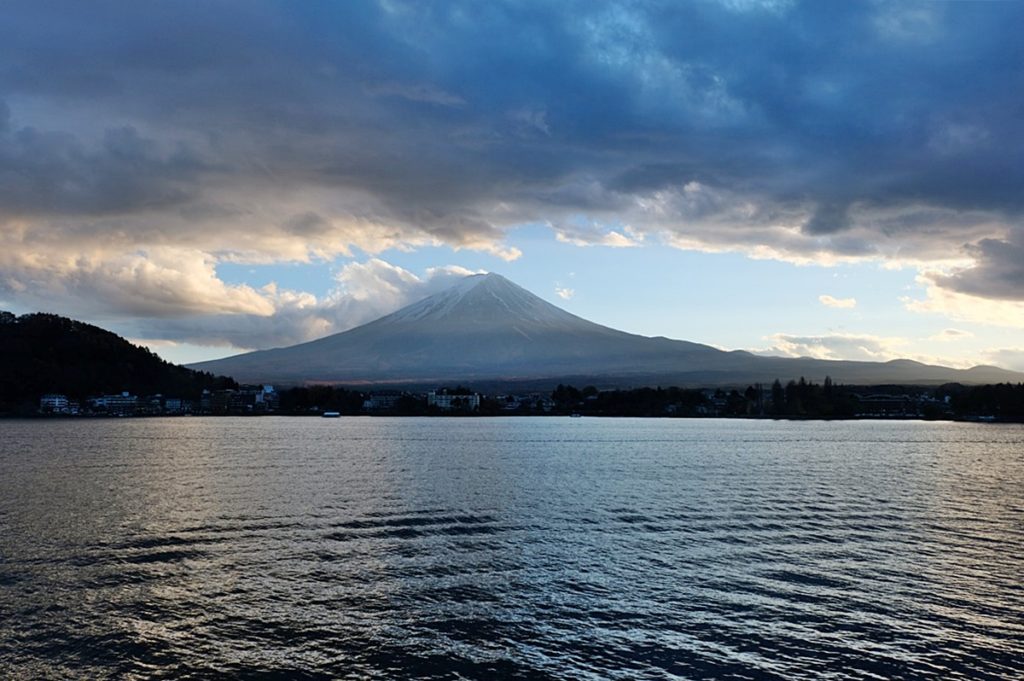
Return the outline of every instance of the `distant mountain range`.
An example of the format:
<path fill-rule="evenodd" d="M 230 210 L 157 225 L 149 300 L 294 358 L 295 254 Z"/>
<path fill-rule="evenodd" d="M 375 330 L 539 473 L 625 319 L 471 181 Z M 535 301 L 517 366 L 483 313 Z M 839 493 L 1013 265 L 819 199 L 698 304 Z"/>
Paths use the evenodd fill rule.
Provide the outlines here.
<path fill-rule="evenodd" d="M 234 381 L 187 369 L 167 362 L 148 350 L 134 345 L 113 333 L 92 325 L 55 315 L 40 313 L 19 316 L 0 310 L 0 413 L 14 411 L 33 411 L 43 393 L 58 393 L 79 399 L 92 395 L 127 391 L 138 395 L 161 394 L 187 398 L 198 397 L 203 389 L 234 387 Z"/>
<path fill-rule="evenodd" d="M 757 356 L 745 351 L 725 351 L 692 342 L 632 334 L 596 324 L 558 308 L 497 274 L 471 275 L 448 289 L 360 327 L 303 344 L 254 352 L 191 365 L 194 369 L 229 375 L 240 381 L 285 384 L 321 382 L 355 385 L 425 386 L 463 382 L 480 387 L 517 386 L 543 390 L 560 383 L 593 384 L 599 387 L 653 385 L 736 385 L 799 378 L 821 381 L 828 375 L 836 382 L 851 384 L 914 384 L 1022 382 L 1024 374 L 989 366 L 960 370 L 899 359 L 885 363 Z"/>

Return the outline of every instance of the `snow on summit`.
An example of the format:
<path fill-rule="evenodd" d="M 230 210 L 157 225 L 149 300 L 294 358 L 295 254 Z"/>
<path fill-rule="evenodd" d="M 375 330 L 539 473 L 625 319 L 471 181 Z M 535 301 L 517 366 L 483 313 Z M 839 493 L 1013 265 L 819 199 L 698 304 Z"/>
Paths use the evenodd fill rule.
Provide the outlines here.
<path fill-rule="evenodd" d="M 498 274 L 488 273 L 468 276 L 449 288 L 411 305 L 383 318 L 381 322 L 401 323 L 417 321 L 478 322 L 496 322 L 565 323 L 583 320 L 547 302 Z"/>

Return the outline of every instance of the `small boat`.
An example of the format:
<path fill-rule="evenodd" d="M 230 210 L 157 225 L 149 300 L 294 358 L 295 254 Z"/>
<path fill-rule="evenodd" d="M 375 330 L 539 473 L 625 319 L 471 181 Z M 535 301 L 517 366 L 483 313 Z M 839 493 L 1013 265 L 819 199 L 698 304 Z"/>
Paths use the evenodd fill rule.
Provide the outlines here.
<path fill-rule="evenodd" d="M 326 411 L 322 413 L 322 418 L 340 418 L 340 412 L 334 411 Z"/>

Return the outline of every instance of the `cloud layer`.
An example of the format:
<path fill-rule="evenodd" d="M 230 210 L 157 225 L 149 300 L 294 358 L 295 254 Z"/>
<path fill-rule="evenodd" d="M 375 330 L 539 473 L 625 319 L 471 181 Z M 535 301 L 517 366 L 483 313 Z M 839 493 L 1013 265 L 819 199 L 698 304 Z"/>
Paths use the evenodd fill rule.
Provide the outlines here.
<path fill-rule="evenodd" d="M 836 333 L 819 336 L 802 336 L 779 333 L 767 338 L 773 345 L 762 353 L 792 357 L 808 357 L 831 360 L 843 359 L 871 361 L 887 361 L 905 355 L 906 347 L 908 343 L 907 339 L 857 334 L 846 334 Z"/>
<path fill-rule="evenodd" d="M 370 321 L 446 288 L 473 272 L 460 267 L 451 266 L 431 269 L 422 277 L 378 258 L 361 263 L 349 263 L 338 272 L 336 288 L 320 299 L 307 293 L 283 290 L 271 285 L 253 293 L 268 310 L 222 314 L 184 315 L 147 320 L 131 334 L 142 340 L 157 339 L 211 346 L 227 346 L 240 349 L 260 349 L 292 345 L 346 330 Z"/>
<path fill-rule="evenodd" d="M 582 2 L 296 3 L 223 0 L 194 5 L 111 2 L 9 2 L 0 29 L 0 298 L 38 306 L 58 300 L 91 312 L 151 319 L 144 336 L 198 337 L 262 348 L 363 319 L 340 299 L 319 300 L 306 293 L 227 285 L 216 276 L 217 262 L 309 261 L 442 244 L 513 259 L 522 255 L 505 238 L 518 224 L 548 224 L 563 243 L 620 247 L 665 245 L 803 262 L 873 259 L 928 268 L 929 299 L 914 303 L 921 309 L 950 308 L 963 298 L 1024 304 L 1024 163 L 1019 93 L 1024 90 L 1024 53 L 1017 48 L 1024 6 L 1016 3 L 819 3 L 735 2 L 610 4 Z M 415 285 L 395 274 L 396 291 Z"/>

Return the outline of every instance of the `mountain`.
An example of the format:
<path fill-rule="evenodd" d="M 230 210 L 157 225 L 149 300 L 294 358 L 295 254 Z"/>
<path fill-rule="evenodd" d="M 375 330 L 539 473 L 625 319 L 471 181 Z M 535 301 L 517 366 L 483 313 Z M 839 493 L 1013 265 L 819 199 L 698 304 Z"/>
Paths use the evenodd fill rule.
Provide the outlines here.
<path fill-rule="evenodd" d="M 39 313 L 19 316 L 0 310 L 0 412 L 37 407 L 40 395 L 47 393 L 61 393 L 77 399 L 104 393 L 117 393 L 125 390 L 142 395 L 159 393 L 181 397 L 197 397 L 204 388 L 232 387 L 234 383 L 231 379 L 209 375 L 166 362 L 150 351 L 132 344 L 115 334 L 95 326 L 56 315 Z"/>
<path fill-rule="evenodd" d="M 801 376 L 820 381 L 827 375 L 836 381 L 853 384 L 905 383 L 909 384 L 1018 382 L 1024 375 L 989 366 L 958 370 L 903 360 L 881 363 L 764 357 L 741 351 L 728 352 L 691 342 L 631 334 L 596 324 L 556 307 L 495 273 L 469 276 L 448 289 L 360 327 L 306 343 L 195 364 L 191 368 L 228 374 L 242 381 L 288 383 L 326 382 L 352 384 L 428 385 L 461 381 L 490 386 L 517 384 L 544 390 L 559 382 L 588 382 L 600 385 L 718 385 L 785 380 Z"/>

